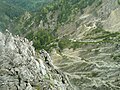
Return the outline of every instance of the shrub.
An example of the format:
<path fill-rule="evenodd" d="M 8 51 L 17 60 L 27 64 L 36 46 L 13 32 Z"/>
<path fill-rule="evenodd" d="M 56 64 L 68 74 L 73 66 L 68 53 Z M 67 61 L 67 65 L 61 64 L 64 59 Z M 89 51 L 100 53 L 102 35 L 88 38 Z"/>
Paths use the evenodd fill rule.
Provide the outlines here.
<path fill-rule="evenodd" d="M 63 38 L 58 42 L 59 49 L 60 48 L 62 50 L 65 48 L 70 48 L 71 42 L 67 37 Z"/>
<path fill-rule="evenodd" d="M 49 46 L 47 46 L 55 40 L 55 37 L 51 34 L 50 30 L 45 30 L 41 29 L 43 30 L 39 30 L 36 32 L 33 31 L 28 34 L 27 34 L 26 38 L 28 38 L 28 39 L 33 41 L 33 46 L 34 46 L 36 50 L 44 49 L 47 50 L 45 49 L 49 50 L 50 49 L 50 46 L 53 47 L 52 46 L 54 45 L 52 45 Z"/>

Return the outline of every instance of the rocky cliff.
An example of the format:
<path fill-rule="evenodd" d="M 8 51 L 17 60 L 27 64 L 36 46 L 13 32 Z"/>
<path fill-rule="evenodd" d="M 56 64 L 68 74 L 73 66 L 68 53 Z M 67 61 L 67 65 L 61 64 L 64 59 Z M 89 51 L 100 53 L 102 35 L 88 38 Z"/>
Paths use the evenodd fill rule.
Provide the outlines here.
<path fill-rule="evenodd" d="M 5 90 L 12 87 L 12 90 L 21 89 L 25 90 L 26 89 L 30 90 L 31 89 L 44 90 L 43 87 L 46 90 L 90 90 L 120 90 L 120 30 L 120 17 L 119 19 L 120 11 L 120 0 L 53 0 L 53 3 L 48 4 L 39 10 L 33 13 L 28 11 L 24 13 L 21 17 L 16 19 L 12 24 L 11 28 L 7 28 L 14 34 L 19 35 L 27 38 L 27 39 L 16 36 L 14 37 L 9 33 L 5 34 L 0 33 L 1 38 L 0 45 L 1 43 L 0 49 L 0 53 L 1 77 L 1 82 L 0 86 Z M 32 42 L 30 42 L 26 39 L 33 40 L 33 45 L 37 51 L 41 50 L 40 53 L 35 53 L 34 48 L 31 46 Z M 40 49 L 43 48 L 49 52 L 50 52 L 50 56 L 46 51 Z M 53 66 L 56 65 L 57 67 Z"/>
<path fill-rule="evenodd" d="M 32 47 L 32 42 L 29 42 L 26 38 L 22 38 L 18 36 L 13 37 L 11 33 L 8 32 L 5 34 L 0 33 L 0 90 L 73 90 L 66 75 L 62 72 L 61 71 L 56 69 L 52 62 L 49 62 L 49 64 L 45 62 L 45 58 L 44 57 L 40 57 L 39 54 L 36 54 L 33 45 Z M 48 53 L 47 55 L 49 55 Z"/>

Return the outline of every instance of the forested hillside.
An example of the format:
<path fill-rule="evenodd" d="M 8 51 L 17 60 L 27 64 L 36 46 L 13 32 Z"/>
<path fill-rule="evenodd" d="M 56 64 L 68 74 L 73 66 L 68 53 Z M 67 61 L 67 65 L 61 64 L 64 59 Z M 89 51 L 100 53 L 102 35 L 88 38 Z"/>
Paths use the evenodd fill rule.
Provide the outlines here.
<path fill-rule="evenodd" d="M 31 0 L 0 0 L 0 31 L 4 31 L 6 28 L 10 28 L 10 23 L 13 23 L 14 19 L 15 20 L 25 13 L 26 11 L 31 12 L 35 12 L 45 5 L 53 1 L 51 0 L 44 0 L 46 1 L 42 0 L 35 0 L 37 1 Z"/>

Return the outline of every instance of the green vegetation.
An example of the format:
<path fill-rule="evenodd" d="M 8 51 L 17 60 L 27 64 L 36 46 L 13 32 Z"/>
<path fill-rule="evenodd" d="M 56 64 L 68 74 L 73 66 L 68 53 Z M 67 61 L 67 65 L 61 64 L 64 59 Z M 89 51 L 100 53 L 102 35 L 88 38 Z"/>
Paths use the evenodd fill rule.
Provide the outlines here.
<path fill-rule="evenodd" d="M 58 45 L 58 47 L 62 50 L 66 48 L 70 48 L 68 49 L 73 48 L 74 50 L 81 47 L 85 45 L 92 44 L 94 43 L 92 42 L 82 42 L 76 41 L 74 42 L 70 40 L 66 37 L 63 37 L 63 38 L 59 40 Z"/>
<path fill-rule="evenodd" d="M 55 36 L 53 36 L 51 32 L 49 31 L 51 30 L 39 30 L 36 32 L 32 31 L 28 34 L 26 35 L 26 39 L 27 38 L 31 41 L 33 41 L 33 46 L 34 46 L 36 50 L 44 49 L 48 51 L 53 47 L 57 47 L 56 46 L 55 44 L 50 44 L 55 41 Z"/>
<path fill-rule="evenodd" d="M 24 9 L 28 11 L 35 11 L 39 9 L 44 5 L 48 3 L 52 2 L 52 0 L 4 0 L 4 2 L 10 4 L 12 6 L 16 6 Z"/>
<path fill-rule="evenodd" d="M 72 18 L 73 18 L 75 17 L 70 18 L 70 17 L 75 15 L 77 12 L 81 11 L 82 13 L 82 9 L 83 9 L 89 5 L 90 5 L 96 0 L 85 0 L 87 1 L 83 0 L 61 0 L 59 9 L 61 10 L 60 15 L 59 13 L 58 19 L 59 23 L 68 22 L 72 20 Z"/>
<path fill-rule="evenodd" d="M 98 42 L 98 45 L 105 43 L 111 43 L 115 44 L 113 43 L 118 42 L 119 44 L 120 40 L 120 33 L 117 32 L 113 33 L 106 31 L 105 30 L 101 28 L 96 28 L 98 29 L 94 29 L 86 34 L 83 40 L 84 41 L 76 41 L 74 42 L 68 39 L 70 38 L 66 37 L 63 37 L 63 38 L 59 40 L 58 45 L 60 48 L 62 50 L 66 48 L 71 48 L 76 49 L 82 47 L 86 45 L 96 45 Z M 90 41 L 88 42 L 85 40 L 91 40 L 91 43 Z"/>
<path fill-rule="evenodd" d="M 24 22 L 25 26 L 21 24 L 21 22 L 20 23 L 18 18 L 22 16 L 21 15 L 25 16 L 23 14 L 27 11 L 31 13 L 32 12 L 36 12 L 41 9 L 41 8 L 49 3 L 50 3 L 54 0 L 1 0 L 0 3 L 0 29 L 4 31 L 7 27 L 8 29 L 8 26 L 12 26 L 12 30 L 14 29 L 13 25 L 10 24 L 14 22 L 12 21 L 16 22 L 14 23 L 17 28 L 17 31 L 15 27 L 15 30 L 13 32 L 17 34 L 19 34 L 23 32 L 24 33 L 26 28 L 28 27 L 29 23 L 24 20 L 22 22 Z M 31 23 L 32 19 L 31 21 L 31 18 L 29 22 Z M 18 23 L 18 27 L 17 25 Z"/>
<path fill-rule="evenodd" d="M 69 21 L 73 20 L 74 17 L 70 17 L 73 16 L 77 13 L 81 11 L 82 13 L 83 11 L 83 9 L 90 5 L 92 5 L 92 3 L 96 0 L 59 0 L 58 3 L 57 7 L 58 6 L 57 8 L 62 12 L 59 13 L 58 20 L 60 24 L 65 22 L 69 22 Z"/>
<path fill-rule="evenodd" d="M 35 90 L 41 90 L 41 86 L 39 85 L 38 84 L 35 88 L 37 89 Z"/>
<path fill-rule="evenodd" d="M 32 27 L 32 30 L 34 26 L 35 28 L 38 27 L 41 21 L 43 22 L 43 27 L 47 27 L 45 25 L 47 24 L 49 28 L 50 22 L 50 21 L 47 16 L 49 15 L 47 14 L 51 12 L 51 14 L 49 18 L 52 20 L 54 19 L 54 16 L 55 18 L 57 14 L 57 20 L 54 22 L 55 24 L 54 28 L 55 26 L 56 28 L 59 27 L 59 26 L 64 24 L 67 23 L 74 21 L 75 17 L 75 15 L 79 12 L 81 12 L 82 13 L 84 8 L 86 8 L 86 7 L 91 5 L 95 2 L 97 2 L 97 6 L 99 6 L 101 4 L 101 0 L 55 0 L 49 1 L 49 0 L 47 1 L 51 3 L 47 3 L 44 7 L 40 8 L 39 9 L 34 12 L 36 13 L 31 13 L 31 17 L 29 19 L 25 20 L 24 19 L 23 17 L 26 17 L 24 16 L 17 20 L 17 23 L 15 20 L 15 28 L 13 33 L 17 34 L 21 34 L 22 32 L 22 34 L 28 32 L 29 29 L 30 31 Z M 21 1 L 21 3 L 29 1 L 29 0 L 24 0 L 26 1 Z M 32 4 L 33 0 L 32 0 L 30 1 Z M 14 0 L 10 1 L 12 2 Z M 38 2 L 38 0 L 35 1 Z M 17 3 L 19 4 L 19 2 Z M 17 5 L 19 6 L 21 5 Z"/>
<path fill-rule="evenodd" d="M 88 6 L 92 5 L 95 1 L 97 2 L 97 6 L 101 4 L 102 1 L 100 0 L 54 0 L 53 2 L 55 3 L 51 3 L 40 9 L 40 10 L 35 14 L 40 16 L 37 17 L 38 23 L 40 20 L 44 20 L 42 21 L 46 22 L 47 17 L 46 15 L 50 12 L 52 12 L 54 15 L 54 12 L 59 10 L 58 17 L 58 21 L 57 19 L 59 25 L 60 24 L 67 23 L 69 22 L 73 20 L 74 20 L 74 16 L 79 12 L 80 12 L 82 13 L 84 8 L 86 8 Z"/>
<path fill-rule="evenodd" d="M 53 47 L 56 47 L 56 43 L 55 45 L 54 43 L 56 39 L 56 37 L 51 33 L 53 32 L 52 30 L 38 29 L 37 28 L 40 23 L 41 19 L 43 22 L 43 27 L 45 23 L 49 24 L 47 16 L 49 12 L 52 12 L 51 19 L 55 17 L 54 16 L 55 12 L 59 10 L 58 14 L 57 26 L 55 27 L 59 27 L 58 25 L 62 25 L 60 24 L 71 22 L 73 19 L 74 21 L 74 15 L 75 15 L 79 12 L 81 12 L 82 13 L 84 8 L 91 5 L 95 2 L 97 2 L 97 5 L 99 5 L 101 4 L 101 0 L 54 0 L 54 3 L 50 3 L 45 6 L 42 8 L 41 8 L 34 13 L 30 13 L 31 15 L 29 19 L 25 20 L 24 17 L 25 17 L 24 15 L 20 18 L 15 21 L 16 25 L 14 31 L 15 34 L 23 34 L 21 35 L 28 33 L 26 32 L 32 31 L 26 35 L 25 35 L 28 39 L 33 41 L 34 44 L 33 44 L 37 51 L 43 48 L 47 50 L 49 50 Z M 61 50 L 63 50 L 65 48 L 72 48 L 74 49 L 79 48 L 83 45 L 87 45 L 88 43 L 90 44 L 95 42 L 77 42 L 79 41 L 74 42 L 70 40 L 66 37 L 64 37 L 58 41 L 58 45 Z M 107 38 L 111 35 L 109 32 L 105 31 L 100 28 L 96 28 L 98 29 L 95 29 L 91 32 L 87 33 L 85 38 L 84 39 L 103 39 L 103 41 L 107 41 L 111 38 Z M 10 3 L 12 3 L 14 2 L 16 6 L 17 5 L 21 7 L 24 2 L 26 7 L 26 2 L 30 1 L 29 0 L 21 1 L 21 2 L 18 0 L 16 2 L 13 1 L 15 0 L 11 0 Z M 31 5 L 34 5 L 32 0 L 29 2 L 32 3 L 27 6 L 29 9 L 29 5 L 32 7 Z M 20 10 L 17 10 L 15 17 L 16 16 Z M 37 3 L 40 0 L 36 0 Z M 6 2 L 10 0 L 5 0 Z M 12 16 L 10 15 L 9 15 L 10 17 Z M 26 8 L 25 6 L 24 8 Z M 12 15 L 14 15 L 13 13 Z M 56 33 L 55 31 L 54 33 Z M 104 36 L 103 34 L 104 32 Z"/>
<path fill-rule="evenodd" d="M 118 0 L 118 4 L 120 5 L 120 0 Z"/>
<path fill-rule="evenodd" d="M 5 30 L 11 22 L 11 20 L 12 20 L 17 17 L 21 15 L 22 13 L 23 15 L 24 10 L 18 7 L 10 5 L 9 3 L 5 3 L 4 0 L 2 1 L 0 1 L 0 29 Z"/>
<path fill-rule="evenodd" d="M 0 12 L 3 16 L 3 14 L 7 16 L 12 19 L 15 17 L 19 16 L 19 15 L 23 14 L 24 10 L 18 7 L 7 4 L 9 3 L 5 3 L 1 1 L 0 2 Z"/>
<path fill-rule="evenodd" d="M 36 32 L 32 31 L 28 34 L 27 33 L 26 38 L 30 40 L 31 41 L 33 41 L 33 46 L 35 47 L 36 51 L 41 50 L 39 49 L 44 49 L 48 51 L 51 51 L 52 48 L 56 48 L 57 47 L 57 43 L 56 45 L 55 42 L 58 43 L 58 48 L 59 46 L 60 50 L 62 50 L 66 48 L 74 48 L 72 49 L 80 48 L 80 46 L 87 44 L 83 42 L 77 42 L 79 41 L 73 42 L 66 37 L 63 38 L 59 40 L 55 39 L 58 37 L 56 37 L 53 35 L 52 35 L 50 31 L 46 30 L 40 30 Z"/>
<path fill-rule="evenodd" d="M 75 50 L 75 49 L 79 48 L 86 43 L 82 43 L 77 41 L 73 43 L 71 47 L 72 48 Z"/>
<path fill-rule="evenodd" d="M 69 37 L 65 36 L 63 38 L 59 39 L 52 34 L 51 30 L 47 30 L 43 29 L 41 30 L 31 31 L 28 35 L 27 33 L 26 38 L 28 38 L 28 39 L 33 41 L 34 44 L 33 45 L 36 49 L 37 50 L 43 49 L 43 48 L 48 51 L 51 51 L 52 48 L 56 48 L 57 46 L 57 42 L 58 44 L 58 48 L 59 46 L 60 50 L 62 50 L 66 48 L 70 48 L 68 49 L 73 48 L 75 51 L 75 49 L 83 47 L 87 45 L 96 45 L 98 42 L 98 46 L 99 45 L 103 43 L 109 43 L 120 42 L 120 33 L 116 32 L 117 33 L 111 33 L 106 31 L 101 28 L 98 28 L 91 31 L 92 32 L 87 33 L 84 39 L 98 40 L 101 39 L 100 41 L 95 41 L 97 42 L 92 41 L 90 42 L 89 40 L 89 42 L 82 40 L 84 41 L 73 41 L 69 40 Z"/>
<path fill-rule="evenodd" d="M 95 40 L 102 39 L 102 42 L 119 42 L 120 40 L 120 33 L 119 32 L 115 32 L 113 33 L 103 30 L 105 29 L 99 28 L 95 28 L 97 29 L 94 29 L 86 34 L 84 39 L 90 39 Z"/>
<path fill-rule="evenodd" d="M 70 48 L 71 44 L 71 41 L 66 37 L 65 37 L 61 39 L 58 43 L 59 48 L 62 50 L 65 48 Z"/>

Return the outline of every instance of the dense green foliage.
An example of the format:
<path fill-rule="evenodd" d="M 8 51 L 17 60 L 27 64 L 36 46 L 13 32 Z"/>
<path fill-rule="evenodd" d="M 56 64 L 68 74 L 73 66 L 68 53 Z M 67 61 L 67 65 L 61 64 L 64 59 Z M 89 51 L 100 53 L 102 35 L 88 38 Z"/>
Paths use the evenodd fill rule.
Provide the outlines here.
<path fill-rule="evenodd" d="M 24 10 L 19 7 L 13 6 L 8 3 L 6 3 L 2 1 L 0 1 L 0 29 L 5 30 L 3 29 L 7 28 L 11 20 L 12 20 L 20 15 L 22 15 L 24 11 Z"/>
<path fill-rule="evenodd" d="M 79 12 L 83 13 L 83 9 L 86 8 L 86 7 L 92 5 L 95 1 L 97 4 L 97 6 L 101 4 L 101 0 L 52 0 L 54 1 L 50 3 L 39 9 L 34 13 L 31 13 L 31 17 L 29 19 L 25 20 L 22 18 L 26 16 L 24 16 L 17 20 L 18 22 L 15 21 L 15 28 L 13 33 L 19 34 L 22 33 L 22 34 L 28 32 L 28 30 L 29 30 L 33 27 L 38 27 L 42 19 L 43 25 L 43 27 L 47 27 L 45 26 L 47 23 L 48 27 L 52 22 L 51 23 L 49 19 L 51 19 L 55 24 L 55 29 L 58 29 L 56 28 L 66 23 L 68 23 L 74 21 L 75 17 L 75 15 Z M 48 17 L 50 13 L 51 13 L 51 14 L 48 20 Z M 57 16 L 57 20 L 55 20 L 56 14 Z M 34 24 L 32 24 L 33 22 L 34 20 Z M 39 0 L 35 1 L 37 2 Z M 24 0 L 26 1 L 28 0 Z M 21 2 L 22 4 L 22 1 Z M 54 20 L 56 21 L 53 21 Z"/>
<path fill-rule="evenodd" d="M 33 46 L 34 46 L 36 50 L 44 49 L 48 51 L 52 48 L 50 47 L 56 47 L 54 46 L 56 45 L 52 44 L 51 43 L 55 41 L 55 36 L 53 36 L 51 32 L 48 30 L 39 30 L 36 32 L 33 31 L 29 33 L 26 37 L 27 39 L 28 37 L 28 39 L 33 41 Z M 49 45 L 50 43 L 52 45 Z"/>
<path fill-rule="evenodd" d="M 58 25 L 62 25 L 63 23 L 67 23 L 72 21 L 73 19 L 74 21 L 74 16 L 79 12 L 83 13 L 83 9 L 91 5 L 95 2 L 97 2 L 99 6 L 100 3 L 101 5 L 101 0 L 53 0 L 53 3 L 50 3 L 45 6 L 41 8 L 38 6 L 40 6 L 40 1 L 39 0 L 33 1 L 35 0 L 5 0 L 4 3 L 8 3 L 11 5 L 15 4 L 14 5 L 14 7 L 5 7 L 5 11 L 0 10 L 3 12 L 10 18 L 19 16 L 22 12 L 23 14 L 24 10 L 26 10 L 37 11 L 34 13 L 29 13 L 31 14 L 30 18 L 25 20 L 24 17 L 25 17 L 24 15 L 20 18 L 15 21 L 16 25 L 14 31 L 15 34 L 23 34 L 21 35 L 28 33 L 26 32 L 32 31 L 26 35 L 25 35 L 28 39 L 33 41 L 34 45 L 34 48 L 35 46 L 36 50 L 39 50 L 43 48 L 47 50 L 50 50 L 51 47 L 56 47 L 56 45 L 54 44 L 50 44 L 53 43 L 56 39 L 56 37 L 51 33 L 53 30 L 49 31 L 51 30 L 39 29 L 35 28 L 40 24 L 41 19 L 43 22 L 43 24 L 48 23 L 48 19 L 47 16 L 49 12 L 52 12 L 51 19 L 54 18 L 54 14 L 56 11 L 60 11 L 58 13 L 56 31 L 58 26 Z M 65 48 L 73 48 L 75 49 L 80 47 L 82 45 L 87 43 L 85 42 L 77 42 L 79 41 L 74 42 L 70 40 L 66 37 L 63 37 L 63 38 L 59 40 L 58 45 L 59 46 L 61 50 Z M 109 36 L 108 33 L 101 29 L 95 30 L 93 30 L 91 34 L 91 32 L 87 34 L 85 39 L 89 39 L 87 38 L 93 39 L 97 39 L 102 38 L 108 36 Z M 42 0 L 41 2 L 46 3 L 50 2 L 52 1 L 48 0 L 45 2 Z M 37 5 L 38 8 L 36 10 L 34 9 Z M 101 32 L 101 30 L 103 34 L 104 33 L 105 36 L 102 35 Z M 97 32 L 97 37 L 93 34 L 96 34 Z M 6 12 L 7 11 L 11 11 L 10 12 Z M 16 10 L 14 9 L 17 8 Z M 7 6 L 9 6 L 8 4 Z M 105 40 L 107 40 L 106 38 Z"/>
<path fill-rule="evenodd" d="M 75 14 L 81 11 L 81 13 L 84 11 L 82 10 L 88 6 L 92 5 L 94 1 L 95 3 L 96 0 L 54 0 L 54 3 L 49 4 L 45 7 L 43 7 L 47 10 L 45 11 L 52 11 L 59 10 L 60 11 L 58 17 L 58 21 L 60 24 L 65 22 L 69 22 L 69 21 L 73 20 Z M 101 1 L 102 0 L 97 0 L 97 2 L 100 3 Z"/>
<path fill-rule="evenodd" d="M 120 5 L 120 0 L 118 0 L 118 4 Z"/>
<path fill-rule="evenodd" d="M 39 9 L 45 4 L 52 2 L 52 0 L 4 0 L 5 3 L 7 3 L 12 6 L 19 7 L 28 11 L 35 11 Z"/>
<path fill-rule="evenodd" d="M 65 48 L 69 48 L 71 44 L 71 41 L 66 37 L 65 37 L 61 39 L 58 43 L 59 48 L 62 50 Z"/>
<path fill-rule="evenodd" d="M 41 8 L 47 4 L 53 1 L 51 0 L 1 0 L 0 3 L 0 30 L 4 30 L 3 31 L 10 26 L 11 22 L 12 24 L 15 19 L 15 26 L 18 21 L 18 25 L 19 23 L 19 19 L 16 19 L 22 16 L 26 11 L 31 12 L 38 12 L 36 11 L 41 9 L 39 8 Z M 17 28 L 20 29 L 23 31 L 20 32 L 25 31 L 23 30 L 22 29 L 24 28 Z M 27 22 L 26 25 L 28 25 Z M 21 21 L 24 22 L 26 21 Z M 16 31 L 15 29 L 14 31 Z M 13 26 L 12 27 L 13 29 Z"/>
<path fill-rule="evenodd" d="M 45 50 L 49 51 L 53 48 L 56 48 L 57 46 L 57 44 L 54 43 L 58 43 L 58 47 L 61 49 L 59 50 L 62 50 L 66 48 L 71 48 L 75 49 L 79 48 L 84 45 L 87 45 L 88 43 L 88 42 L 80 42 L 76 41 L 74 42 L 70 40 L 69 39 L 68 37 L 64 37 L 60 39 L 56 39 L 58 38 L 53 35 L 52 34 L 50 31 L 46 30 L 40 30 L 36 32 L 32 31 L 28 34 L 27 34 L 26 38 L 27 38 L 31 41 L 33 41 L 33 45 L 37 51 L 41 49 L 45 49 Z M 90 44 L 90 41 L 89 43 Z"/>
<path fill-rule="evenodd" d="M 0 2 L 0 13 L 3 14 L 4 14 L 11 18 L 16 17 L 19 15 L 20 15 L 24 12 L 23 11 L 21 8 L 9 5 L 9 4 L 2 2 Z"/>
<path fill-rule="evenodd" d="M 47 18 L 47 14 L 50 12 L 54 13 L 53 14 L 57 11 L 59 11 L 58 13 L 58 17 L 57 21 L 58 25 L 60 24 L 67 23 L 74 20 L 74 16 L 79 12 L 83 13 L 83 9 L 87 7 L 88 6 L 92 5 L 95 1 L 99 4 L 101 4 L 102 1 L 100 0 L 52 0 L 54 1 L 50 3 L 45 6 L 36 12 L 33 16 L 34 17 L 35 17 L 36 24 L 38 24 L 42 19 L 42 21 L 47 23 L 48 22 Z M 55 18 L 53 17 L 55 16 L 51 16 L 51 19 Z"/>
<path fill-rule="evenodd" d="M 68 21 L 69 21 L 74 17 L 70 18 L 71 15 L 75 15 L 78 11 L 81 11 L 82 13 L 82 9 L 83 9 L 88 6 L 92 4 L 95 0 L 60 0 L 60 2 L 58 6 L 61 6 L 58 8 L 62 11 L 61 12 L 59 15 L 58 20 L 60 23 Z"/>

